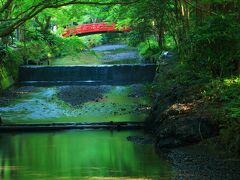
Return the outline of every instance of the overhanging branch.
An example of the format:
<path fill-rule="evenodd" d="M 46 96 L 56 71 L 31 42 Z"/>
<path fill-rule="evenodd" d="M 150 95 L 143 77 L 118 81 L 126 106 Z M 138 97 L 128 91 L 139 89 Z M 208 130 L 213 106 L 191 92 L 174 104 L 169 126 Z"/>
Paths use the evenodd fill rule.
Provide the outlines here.
<path fill-rule="evenodd" d="M 75 3 L 75 5 L 79 4 L 86 5 L 102 5 L 100 6 L 105 5 L 116 5 L 118 4 L 123 5 L 127 5 L 139 2 L 141 0 L 135 0 L 128 2 L 120 2 L 122 1 L 116 2 L 104 2 L 106 3 L 102 2 L 89 2 L 74 0 L 72 1 L 71 1 L 63 3 L 55 4 L 46 6 L 48 7 L 46 8 L 56 8 L 69 5 L 74 5 Z"/>
<path fill-rule="evenodd" d="M 85 5 L 101 5 L 99 6 L 106 5 L 116 5 L 118 4 L 123 5 L 127 5 L 139 2 L 140 0 L 134 0 L 127 2 L 123 1 L 109 2 L 98 2 L 74 0 L 66 1 L 65 2 L 53 0 L 43 0 L 43 1 L 37 4 L 30 7 L 26 10 L 20 13 L 20 15 L 23 17 L 19 18 L 18 18 L 1 31 L 0 32 L 0 37 L 6 36 L 10 34 L 17 28 L 27 21 L 28 20 L 34 17 L 45 9 L 50 8 L 58 8 L 63 6 L 72 5 L 78 5 L 76 4 Z M 13 2 L 13 0 L 7 0 L 8 4 L 4 5 L 0 10 L 3 10 L 4 12 L 6 6 L 9 7 Z M 13 19 L 12 17 L 9 19 Z"/>

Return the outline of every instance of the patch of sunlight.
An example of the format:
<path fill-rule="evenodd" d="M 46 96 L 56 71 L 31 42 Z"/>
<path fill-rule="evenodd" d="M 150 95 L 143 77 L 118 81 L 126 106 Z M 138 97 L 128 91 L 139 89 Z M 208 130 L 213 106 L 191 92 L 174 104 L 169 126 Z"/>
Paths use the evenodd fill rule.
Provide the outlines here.
<path fill-rule="evenodd" d="M 232 78 L 224 79 L 224 84 L 228 86 L 235 85 L 240 85 L 240 77 L 236 77 Z"/>
<path fill-rule="evenodd" d="M 190 110 L 197 105 L 195 104 L 197 103 L 186 103 L 184 104 L 180 103 L 176 103 L 172 105 L 171 105 L 166 112 L 168 115 L 169 113 L 174 111 L 175 112 L 182 113 L 186 112 Z"/>

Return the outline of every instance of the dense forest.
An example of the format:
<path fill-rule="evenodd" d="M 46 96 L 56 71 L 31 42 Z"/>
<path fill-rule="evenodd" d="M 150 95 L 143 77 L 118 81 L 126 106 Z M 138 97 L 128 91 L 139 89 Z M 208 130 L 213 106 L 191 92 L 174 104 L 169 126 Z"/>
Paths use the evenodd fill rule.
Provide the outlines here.
<path fill-rule="evenodd" d="M 60 57 L 79 52 L 90 47 L 118 39 L 138 48 L 141 54 L 147 61 L 156 63 L 159 67 L 157 76 L 154 84 L 151 88 L 153 92 L 165 92 L 177 87 L 185 87 L 188 91 L 188 96 L 192 96 L 193 106 L 201 105 L 199 116 L 209 116 L 219 130 L 220 142 L 224 144 L 227 150 L 240 154 L 240 46 L 240 0 L 168 0 L 125 0 L 115 0 L 99 1 L 87 0 L 83 1 L 75 0 L 64 0 L 60 1 L 52 0 L 0 0 L 0 70 L 1 90 L 9 85 L 9 79 L 5 78 L 11 75 L 15 81 L 18 77 L 18 66 L 24 64 L 44 64 L 56 57 Z M 134 29 L 130 33 L 121 35 L 104 34 L 81 37 L 74 36 L 67 38 L 61 38 L 65 28 L 80 24 L 94 23 L 95 22 L 115 22 L 119 28 L 126 26 Z M 165 50 L 174 53 L 174 61 L 166 72 L 163 68 L 165 61 L 160 57 Z"/>

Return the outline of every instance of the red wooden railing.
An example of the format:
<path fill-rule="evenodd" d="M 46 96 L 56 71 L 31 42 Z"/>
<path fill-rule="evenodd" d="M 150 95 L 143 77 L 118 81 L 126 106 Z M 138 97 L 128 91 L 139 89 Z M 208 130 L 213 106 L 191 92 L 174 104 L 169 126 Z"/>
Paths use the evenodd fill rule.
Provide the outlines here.
<path fill-rule="evenodd" d="M 132 30 L 133 29 L 124 27 L 120 29 L 118 29 L 115 27 L 115 23 L 110 24 L 103 22 L 102 23 L 98 23 L 84 24 L 69 28 L 66 28 L 65 32 L 61 35 L 64 37 L 75 35 L 82 36 L 90 34 L 102 33 L 109 32 L 128 32 Z"/>

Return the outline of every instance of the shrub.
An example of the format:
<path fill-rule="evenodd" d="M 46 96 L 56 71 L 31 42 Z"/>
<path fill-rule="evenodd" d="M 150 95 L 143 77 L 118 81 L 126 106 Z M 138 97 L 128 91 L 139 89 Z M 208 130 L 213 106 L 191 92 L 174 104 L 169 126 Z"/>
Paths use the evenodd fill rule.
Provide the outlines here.
<path fill-rule="evenodd" d="M 215 113 L 216 120 L 218 123 L 221 130 L 220 129 L 220 134 L 223 142 L 228 145 L 228 149 L 237 153 L 240 154 L 240 98 L 240 77 L 231 77 L 233 78 L 220 79 L 214 80 L 206 86 L 204 91 L 203 92 L 204 97 L 209 101 L 214 103 L 217 104 L 217 110 L 212 113 Z M 221 115 L 219 115 L 219 112 L 221 112 Z"/>
<path fill-rule="evenodd" d="M 25 61 L 31 61 L 37 64 L 39 64 L 40 61 L 45 60 L 50 57 L 51 57 L 51 51 L 47 43 L 48 42 L 46 42 L 42 40 L 31 40 L 33 41 L 26 42 L 25 45 L 22 43 L 18 43 L 18 46 L 21 50 L 21 54 L 24 58 Z"/>
<path fill-rule="evenodd" d="M 89 48 L 99 45 L 103 42 L 103 36 L 100 34 L 95 34 L 95 35 L 80 37 L 82 38 L 78 38 L 83 44 L 85 47 L 86 49 L 86 46 Z"/>
<path fill-rule="evenodd" d="M 149 60 L 156 61 L 158 58 L 160 54 L 161 50 L 160 50 L 158 45 L 155 39 L 153 38 L 151 38 L 146 41 L 139 44 L 138 47 L 141 57 L 142 55 L 145 59 Z"/>
<path fill-rule="evenodd" d="M 228 17 L 222 16 L 212 16 L 200 27 L 195 28 L 190 35 L 189 42 L 187 42 L 188 46 L 186 46 L 188 52 L 190 51 L 188 62 L 192 67 L 196 71 L 205 71 L 211 72 L 213 76 L 218 77 L 222 77 L 230 75 L 236 70 L 236 65 L 239 60 L 240 56 L 240 48 L 239 44 L 240 40 L 239 31 L 240 26 L 237 20 L 229 16 Z"/>

